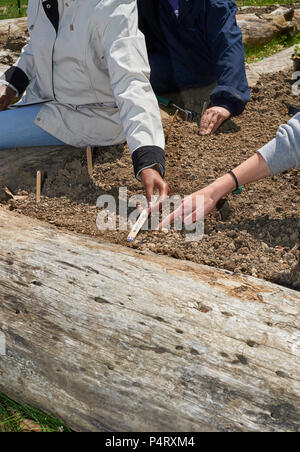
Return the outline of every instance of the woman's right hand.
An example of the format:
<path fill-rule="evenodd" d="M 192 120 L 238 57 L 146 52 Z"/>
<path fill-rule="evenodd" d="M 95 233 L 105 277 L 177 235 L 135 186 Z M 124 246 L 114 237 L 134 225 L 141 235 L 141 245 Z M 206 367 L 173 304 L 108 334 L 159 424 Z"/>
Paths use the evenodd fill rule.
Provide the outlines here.
<path fill-rule="evenodd" d="M 212 185 L 196 192 L 189 196 L 185 197 L 180 206 L 160 223 L 159 228 L 168 228 L 176 219 L 181 217 L 182 224 L 189 225 L 198 221 L 202 221 L 206 215 L 212 211 L 220 198 L 216 193 L 216 191 Z"/>
<path fill-rule="evenodd" d="M 0 85 L 0 111 L 6 110 L 8 106 L 9 106 L 15 97 L 16 96 L 16 92 L 13 89 L 6 85 L 2 85 L 1 87 Z"/>

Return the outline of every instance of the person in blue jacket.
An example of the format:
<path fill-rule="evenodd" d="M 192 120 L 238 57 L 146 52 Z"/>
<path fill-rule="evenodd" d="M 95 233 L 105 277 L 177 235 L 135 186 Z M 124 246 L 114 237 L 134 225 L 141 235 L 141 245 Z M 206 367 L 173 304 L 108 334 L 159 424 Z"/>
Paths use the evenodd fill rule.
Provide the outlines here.
<path fill-rule="evenodd" d="M 151 70 L 151 83 L 156 94 L 177 93 L 187 91 L 192 89 L 194 94 L 198 92 L 201 98 L 204 86 L 210 95 L 210 106 L 203 115 L 200 126 L 200 134 L 206 135 L 215 132 L 223 122 L 231 116 L 241 115 L 250 97 L 250 92 L 245 71 L 245 57 L 241 31 L 236 22 L 236 15 L 237 7 L 233 0 L 138 0 L 139 14 L 139 26 L 145 36 Z"/>

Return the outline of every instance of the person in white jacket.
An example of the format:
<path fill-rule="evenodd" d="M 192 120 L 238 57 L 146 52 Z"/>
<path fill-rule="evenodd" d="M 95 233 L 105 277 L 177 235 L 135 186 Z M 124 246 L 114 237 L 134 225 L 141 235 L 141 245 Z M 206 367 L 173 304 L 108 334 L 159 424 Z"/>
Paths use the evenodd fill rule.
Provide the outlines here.
<path fill-rule="evenodd" d="M 145 187 L 149 202 L 156 189 L 164 197 L 169 189 L 163 179 L 165 169 L 164 136 L 158 104 L 149 82 L 150 71 L 144 37 L 138 29 L 137 5 L 135 0 L 68 0 L 28 0 L 28 27 L 31 41 L 23 49 L 19 59 L 0 79 L 0 149 L 31 146 L 60 145 L 66 144 L 78 147 L 113 145 L 127 141 L 132 156 L 135 174 Z M 21 101 L 9 107 L 14 97 L 24 93 Z"/>

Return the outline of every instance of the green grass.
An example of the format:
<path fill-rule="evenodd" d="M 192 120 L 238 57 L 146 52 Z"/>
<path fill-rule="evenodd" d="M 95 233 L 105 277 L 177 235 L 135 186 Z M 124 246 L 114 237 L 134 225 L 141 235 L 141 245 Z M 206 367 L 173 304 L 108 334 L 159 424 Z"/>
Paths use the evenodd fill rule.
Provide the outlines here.
<path fill-rule="evenodd" d="M 34 408 L 27 405 L 22 405 L 13 401 L 4 395 L 0 393 L 0 432 L 21 432 L 28 431 L 51 432 L 68 432 L 72 431 L 69 429 L 58 420 L 54 419 Z"/>
<path fill-rule="evenodd" d="M 4 9 L 6 10 L 0 9 L 0 20 L 2 19 L 6 19 L 26 16 L 26 15 L 28 0 L 21 0 L 21 9 L 19 12 L 18 8 L 18 4 L 17 0 L 0 0 L 0 8 L 6 8 Z"/>
<path fill-rule="evenodd" d="M 268 43 L 257 47 L 245 47 L 246 63 L 252 63 L 263 59 L 274 54 L 275 54 L 284 49 L 292 46 L 296 44 L 300 44 L 300 32 L 295 36 L 289 39 L 287 36 L 283 36 L 274 39 Z"/>

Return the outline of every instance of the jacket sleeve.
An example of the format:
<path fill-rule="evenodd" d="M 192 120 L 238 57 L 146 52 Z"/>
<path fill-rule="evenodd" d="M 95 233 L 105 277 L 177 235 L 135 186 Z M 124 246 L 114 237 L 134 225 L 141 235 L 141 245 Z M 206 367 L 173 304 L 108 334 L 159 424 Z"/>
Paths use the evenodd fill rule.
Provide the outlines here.
<path fill-rule="evenodd" d="M 211 95 L 212 104 L 216 106 L 221 106 L 228 109 L 234 115 L 238 115 L 242 113 L 247 103 L 250 99 L 250 92 L 247 80 L 245 68 L 245 57 L 241 31 L 236 22 L 236 14 L 237 8 L 235 4 L 232 0 L 206 0 L 207 4 L 207 36 L 214 62 L 218 85 Z"/>
<path fill-rule="evenodd" d="M 0 82 L 10 86 L 15 89 L 17 96 L 22 94 L 26 89 L 31 80 L 34 76 L 36 71 L 35 66 L 33 53 L 32 52 L 31 43 L 29 42 L 22 50 L 21 54 L 19 58 L 16 63 L 5 72 L 0 78 Z"/>
<path fill-rule="evenodd" d="M 125 0 L 121 2 L 117 0 L 102 0 L 99 17 L 101 24 L 100 28 L 102 44 L 104 48 L 112 89 L 118 106 L 123 127 L 129 148 L 132 154 L 135 176 L 140 180 L 140 174 L 143 169 L 156 165 L 160 168 L 161 175 L 165 173 L 164 136 L 158 104 L 150 84 L 150 70 L 144 37 L 138 28 L 138 18 L 136 0 Z"/>
<path fill-rule="evenodd" d="M 280 126 L 275 139 L 274 139 L 258 151 L 265 160 L 270 169 L 272 175 L 295 168 L 300 169 L 300 113 L 298 113 L 286 124 Z"/>
<path fill-rule="evenodd" d="M 138 14 L 138 20 L 139 28 L 144 35 L 147 28 L 147 25 L 144 14 L 143 13 L 143 2 L 142 4 L 141 0 L 137 0 Z"/>

